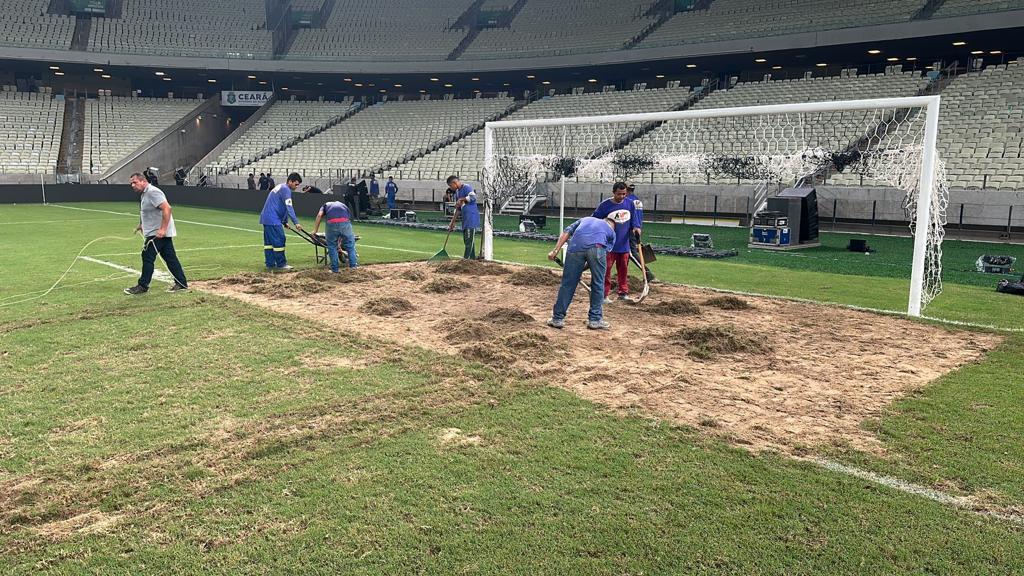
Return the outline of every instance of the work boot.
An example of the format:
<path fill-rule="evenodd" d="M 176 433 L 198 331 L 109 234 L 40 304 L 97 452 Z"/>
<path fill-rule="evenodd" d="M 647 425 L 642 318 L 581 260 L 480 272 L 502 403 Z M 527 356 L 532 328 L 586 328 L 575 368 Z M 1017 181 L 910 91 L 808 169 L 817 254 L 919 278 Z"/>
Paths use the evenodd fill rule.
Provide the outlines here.
<path fill-rule="evenodd" d="M 610 328 L 610 324 L 602 319 L 597 321 L 588 321 L 587 328 L 593 330 L 606 330 Z"/>

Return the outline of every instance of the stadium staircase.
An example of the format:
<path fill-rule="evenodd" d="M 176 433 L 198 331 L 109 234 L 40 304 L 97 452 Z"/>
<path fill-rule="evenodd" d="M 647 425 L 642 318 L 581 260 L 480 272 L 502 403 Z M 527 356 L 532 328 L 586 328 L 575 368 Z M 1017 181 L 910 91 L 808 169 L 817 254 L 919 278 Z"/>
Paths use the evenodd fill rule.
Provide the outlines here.
<path fill-rule="evenodd" d="M 314 28 L 324 28 L 335 8 L 336 0 L 324 0 L 321 7 L 317 18 L 313 25 Z"/>
<path fill-rule="evenodd" d="M 333 118 L 324 123 L 309 130 L 301 135 L 290 138 L 275 146 L 267 148 L 260 152 L 246 159 L 231 165 L 223 167 L 218 170 L 218 174 L 228 174 L 235 171 L 240 171 L 244 168 L 283 150 L 290 148 L 352 117 L 352 116 L 365 109 L 365 107 L 359 105 L 356 107 L 348 110 L 344 113 Z"/>
<path fill-rule="evenodd" d="M 122 18 L 123 10 L 123 0 L 107 0 L 106 7 L 105 18 L 118 19 Z"/>
<path fill-rule="evenodd" d="M 471 7 L 467 9 L 453 25 L 451 29 L 468 28 L 467 34 L 460 43 L 445 59 L 451 61 L 459 59 L 473 43 L 480 34 L 481 29 L 477 21 L 477 17 L 484 0 L 477 0 Z M 506 16 L 498 23 L 498 27 L 509 27 L 515 18 L 526 4 L 527 0 L 517 0 L 509 10 Z"/>
<path fill-rule="evenodd" d="M 520 215 L 529 214 L 533 209 L 547 202 L 547 196 L 536 191 L 531 191 L 526 193 L 514 196 L 508 200 L 499 209 L 499 214 Z M 662 122 L 649 122 L 638 128 L 624 134 L 614 143 L 608 146 L 600 148 L 592 153 L 591 157 L 595 158 L 616 150 L 622 149 L 633 141 L 647 134 L 664 123 Z M 668 111 L 681 111 L 689 109 L 719 87 L 716 80 L 690 93 L 686 99 Z"/>
<path fill-rule="evenodd" d="M 92 24 L 92 18 L 78 16 L 75 21 L 75 26 L 72 38 L 71 50 L 86 51 L 88 48 Z"/>
<path fill-rule="evenodd" d="M 67 175 L 77 175 L 81 173 L 83 158 L 84 143 L 85 99 L 76 97 L 66 100 L 60 149 L 58 154 L 57 173 Z"/>
<path fill-rule="evenodd" d="M 645 40 L 648 36 L 659 28 L 673 17 L 675 13 L 675 0 L 661 0 L 651 5 L 644 15 L 650 17 L 658 17 L 655 21 L 643 29 L 635 36 L 623 44 L 623 49 L 627 50 L 635 47 Z"/>
<path fill-rule="evenodd" d="M 56 15 L 65 15 L 70 14 L 70 8 L 68 4 L 68 0 L 50 0 L 47 10 L 47 14 Z"/>
<path fill-rule="evenodd" d="M 945 2 L 945 0 L 929 0 L 910 20 L 921 20 L 930 19 L 935 13 Z"/>

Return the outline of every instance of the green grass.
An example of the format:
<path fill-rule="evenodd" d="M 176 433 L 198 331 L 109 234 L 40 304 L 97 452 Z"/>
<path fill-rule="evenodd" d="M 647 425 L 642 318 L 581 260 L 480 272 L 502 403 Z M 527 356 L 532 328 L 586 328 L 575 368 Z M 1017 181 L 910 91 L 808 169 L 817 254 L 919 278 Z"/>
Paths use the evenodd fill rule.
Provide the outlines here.
<path fill-rule="evenodd" d="M 1024 572 L 1024 534 L 1019 528 L 772 455 L 754 456 L 684 427 L 616 415 L 540 382 L 522 382 L 430 351 L 364 341 L 220 297 L 195 293 L 127 298 L 119 292 L 135 278 L 93 280 L 122 273 L 98 264 L 77 262 L 63 287 L 36 301 L 4 307 L 10 296 L 47 288 L 86 242 L 104 235 L 130 236 L 133 217 L 34 206 L 0 207 L 0 488 L 0 573 L 218 573 L 825 574 L 1007 574 Z M 885 458 L 834 448 L 825 456 L 958 494 L 975 496 L 995 509 L 1024 506 L 1022 474 L 1024 336 L 1013 335 L 983 362 L 948 375 L 865 426 L 877 432 L 887 451 Z M 740 259 L 724 263 L 663 257 L 658 275 L 676 281 L 894 309 L 905 304 L 906 281 L 884 275 L 787 268 Z M 261 237 L 253 214 L 175 207 L 182 261 L 193 279 L 262 268 Z M 1020 303 L 975 286 L 951 283 L 929 313 L 959 320 L 1014 326 L 1024 314 Z M 423 259 L 441 247 L 437 233 L 357 225 L 363 262 Z M 140 241 L 97 242 L 85 254 L 137 269 Z M 542 265 L 547 246 L 532 242 L 499 241 L 499 257 Z M 312 250 L 290 238 L 289 259 L 309 264 Z M 462 445 L 439 440 L 452 427 L 479 439 Z M 94 534 L 72 530 L 102 518 L 114 524 Z M 133 206 L 112 204 L 86 207 L 132 213 Z M 202 226 L 183 221 L 207 222 L 245 230 Z"/>

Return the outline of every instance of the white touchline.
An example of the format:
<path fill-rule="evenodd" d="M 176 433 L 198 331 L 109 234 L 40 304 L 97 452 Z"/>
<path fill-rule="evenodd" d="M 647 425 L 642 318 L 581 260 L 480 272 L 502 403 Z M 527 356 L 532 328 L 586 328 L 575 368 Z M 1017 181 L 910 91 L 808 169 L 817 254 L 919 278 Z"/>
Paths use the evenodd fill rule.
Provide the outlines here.
<path fill-rule="evenodd" d="M 181 248 L 175 247 L 176 252 L 214 251 L 219 250 L 250 248 L 262 248 L 263 244 L 251 244 L 249 245 L 240 245 L 222 246 L 210 247 L 188 248 Z M 132 251 L 134 252 L 114 253 L 107 253 L 93 254 L 94 257 L 130 256 L 139 254 L 139 251 Z"/>
<path fill-rule="evenodd" d="M 181 223 L 212 227 L 253 233 L 262 234 L 262 230 L 251 229 L 232 226 L 195 221 L 174 219 L 176 223 Z M 361 246 L 367 248 L 418 254 L 432 254 L 432 252 L 397 248 L 363 244 L 359 244 L 357 247 Z M 51 204 L 51 206 L 75 210 L 91 211 L 137 217 L 136 214 L 116 212 L 104 210 L 65 206 L 57 204 Z"/>
<path fill-rule="evenodd" d="M 91 218 L 89 219 L 79 219 L 57 220 L 33 221 L 4 222 L 0 221 L 0 225 L 17 225 L 40 224 L 46 225 L 51 224 L 58 224 L 82 222 L 95 222 L 104 221 L 121 220 L 118 218 Z"/>
<path fill-rule="evenodd" d="M 1012 515 L 981 509 L 972 498 L 952 495 L 943 492 L 888 476 L 884 476 L 868 471 L 820 458 L 809 458 L 804 460 L 831 471 L 875 483 L 909 494 L 925 498 L 939 503 L 1011 523 L 1024 527 L 1024 516 Z"/>
<path fill-rule="evenodd" d="M 87 256 L 79 256 L 80 259 L 110 267 L 127 273 L 136 274 L 141 274 L 140 271 L 124 266 Z M 167 283 L 171 283 L 172 279 L 170 275 L 160 270 L 154 270 L 153 279 L 159 281 Z"/>

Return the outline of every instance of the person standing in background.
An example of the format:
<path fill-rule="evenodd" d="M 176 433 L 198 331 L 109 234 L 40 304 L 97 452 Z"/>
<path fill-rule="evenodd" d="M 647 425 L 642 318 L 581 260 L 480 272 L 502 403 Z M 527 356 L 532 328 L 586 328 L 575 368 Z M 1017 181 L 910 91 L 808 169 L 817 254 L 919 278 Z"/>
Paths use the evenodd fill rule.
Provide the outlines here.
<path fill-rule="evenodd" d="M 273 179 L 272 175 L 269 171 L 267 174 L 267 190 L 271 190 L 271 189 L 275 188 L 276 184 L 275 180 Z"/>
<path fill-rule="evenodd" d="M 632 234 L 632 204 L 626 201 L 627 192 L 627 185 L 623 182 L 616 182 L 613 187 L 613 197 L 603 201 L 591 215 L 596 218 L 605 218 L 614 212 L 624 210 L 630 213 L 630 218 L 623 222 L 617 222 L 615 227 L 616 239 L 614 245 L 609 248 L 607 256 L 608 261 L 605 278 L 605 304 L 610 304 L 612 266 L 616 266 L 618 300 L 629 301 L 629 292 L 628 271 L 630 251 L 629 239 Z"/>
<path fill-rule="evenodd" d="M 255 177 L 254 173 L 250 173 L 248 176 L 247 181 L 247 188 L 250 190 L 255 190 L 256 188 L 256 184 Z"/>
<path fill-rule="evenodd" d="M 643 204 L 641 200 L 636 196 L 635 191 L 636 188 L 634 184 L 629 184 L 627 188 L 628 193 L 625 200 L 632 205 L 633 218 L 631 223 L 632 227 L 632 233 L 630 236 L 630 248 L 631 254 L 637 263 L 641 262 L 639 251 L 642 246 Z M 646 280 L 649 284 L 656 281 L 654 274 L 648 266 L 645 266 Z"/>
<path fill-rule="evenodd" d="M 397 184 L 394 181 L 394 177 L 389 177 L 385 186 L 386 200 L 389 211 L 395 209 L 396 205 L 396 199 L 398 188 Z"/>
<path fill-rule="evenodd" d="M 265 173 L 261 173 L 258 182 L 258 190 L 265 191 L 269 190 L 268 180 Z"/>

